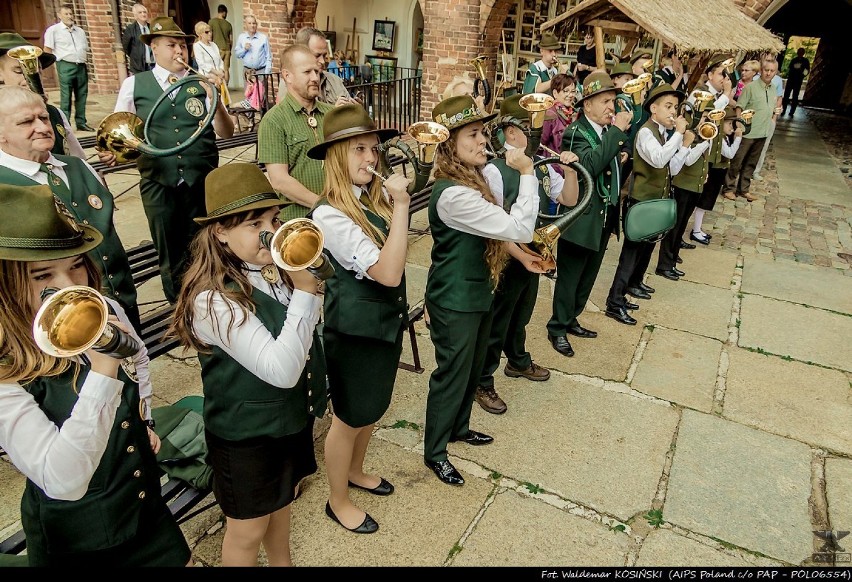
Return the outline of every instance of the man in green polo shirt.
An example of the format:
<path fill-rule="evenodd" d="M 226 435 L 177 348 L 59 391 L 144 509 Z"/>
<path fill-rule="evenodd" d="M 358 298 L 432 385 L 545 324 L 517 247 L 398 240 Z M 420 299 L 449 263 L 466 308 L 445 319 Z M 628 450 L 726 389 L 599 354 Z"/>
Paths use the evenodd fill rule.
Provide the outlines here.
<path fill-rule="evenodd" d="M 284 98 L 263 117 L 258 127 L 258 161 L 265 164 L 270 182 L 279 194 L 285 197 L 281 213 L 281 220 L 304 217 L 317 201 L 324 184 L 324 174 L 322 162 L 308 157 L 306 152 L 323 140 L 323 119 L 332 106 L 318 101 L 320 82 L 321 67 L 312 51 L 305 45 L 293 45 L 284 50 L 281 58 L 283 79 L 287 88 Z"/>

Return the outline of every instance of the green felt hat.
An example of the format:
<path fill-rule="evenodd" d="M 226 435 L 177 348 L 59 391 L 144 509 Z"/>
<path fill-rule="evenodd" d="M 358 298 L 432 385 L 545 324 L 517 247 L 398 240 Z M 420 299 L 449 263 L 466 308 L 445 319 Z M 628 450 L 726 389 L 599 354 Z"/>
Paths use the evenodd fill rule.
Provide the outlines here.
<path fill-rule="evenodd" d="M 650 111 L 650 105 L 658 99 L 666 95 L 675 95 L 678 99 L 678 105 L 685 99 L 686 95 L 682 92 L 675 89 L 668 83 L 662 83 L 652 88 L 645 100 L 643 107 L 648 111 Z"/>
<path fill-rule="evenodd" d="M 182 31 L 171 17 L 160 16 L 156 18 L 150 26 L 150 33 L 140 35 L 141 41 L 147 45 L 150 45 L 152 39 L 158 36 L 165 36 L 179 38 L 184 38 L 189 40 L 197 38 L 192 34 L 187 34 Z"/>
<path fill-rule="evenodd" d="M 468 95 L 462 95 L 445 99 L 439 103 L 433 108 L 432 115 L 434 121 L 443 125 L 452 131 L 474 122 L 481 121 L 485 123 L 495 118 L 497 114 L 487 114 L 483 111 L 479 109 L 472 97 Z"/>
<path fill-rule="evenodd" d="M 638 48 L 633 51 L 629 63 L 632 65 L 636 63 L 636 61 L 642 58 L 653 58 L 653 54 L 651 50 L 644 48 Z"/>
<path fill-rule="evenodd" d="M 542 33 L 541 38 L 539 44 L 539 49 L 550 49 L 557 50 L 563 47 L 562 45 L 556 36 L 552 31 L 546 31 Z"/>
<path fill-rule="evenodd" d="M 637 74 L 633 73 L 631 64 L 626 62 L 615 64 L 609 73 L 610 77 L 613 78 L 622 75 L 630 75 L 632 79 L 637 77 Z"/>
<path fill-rule="evenodd" d="M 4 55 L 11 49 L 23 46 L 36 46 L 23 38 L 20 34 L 13 32 L 0 33 L 0 56 Z M 42 69 L 46 69 L 55 63 L 56 59 L 55 55 L 43 52 L 38 58 Z"/>
<path fill-rule="evenodd" d="M 500 116 L 510 116 L 522 121 L 529 121 L 529 112 L 520 105 L 519 101 L 525 95 L 521 94 L 517 94 L 506 98 L 501 102 L 500 111 Z"/>
<path fill-rule="evenodd" d="M 731 55 L 724 53 L 717 53 L 711 57 L 705 69 L 705 72 L 708 72 L 724 61 L 731 57 Z"/>
<path fill-rule="evenodd" d="M 225 217 L 253 210 L 266 209 L 282 205 L 282 201 L 261 169 L 255 163 L 234 163 L 221 166 L 211 171 L 205 179 L 205 199 L 207 216 L 194 219 L 196 223 L 203 225 L 220 220 Z"/>
<path fill-rule="evenodd" d="M 324 141 L 309 149 L 307 153 L 308 157 L 319 160 L 325 159 L 328 147 L 336 143 L 360 135 L 377 134 L 379 142 L 384 142 L 401 134 L 396 129 L 378 129 L 366 110 L 359 104 L 347 104 L 333 109 L 326 114 L 323 121 L 323 133 Z"/>
<path fill-rule="evenodd" d="M 724 120 L 730 120 L 735 119 L 739 117 L 735 107 L 729 105 L 724 108 L 725 114 Z"/>
<path fill-rule="evenodd" d="M 603 71 L 596 71 L 591 73 L 587 76 L 583 85 L 583 92 L 582 99 L 577 102 L 577 106 L 590 97 L 602 93 L 609 91 L 616 93 L 620 90 L 615 87 L 609 74 Z"/>
<path fill-rule="evenodd" d="M 41 261 L 61 259 L 83 254 L 93 249 L 102 242 L 103 238 L 100 232 L 89 225 L 79 224 L 64 204 L 55 197 L 48 185 L 20 186 L 0 184 L 0 216 L 8 217 L 0 222 L 0 259 L 20 261 Z"/>

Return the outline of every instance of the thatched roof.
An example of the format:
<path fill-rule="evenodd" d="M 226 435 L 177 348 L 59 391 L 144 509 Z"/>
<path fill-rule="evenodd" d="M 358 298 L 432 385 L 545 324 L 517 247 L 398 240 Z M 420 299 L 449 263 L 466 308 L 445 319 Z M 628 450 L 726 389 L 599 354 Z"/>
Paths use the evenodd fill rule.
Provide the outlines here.
<path fill-rule="evenodd" d="M 666 45 L 684 52 L 704 54 L 723 51 L 733 53 L 740 52 L 781 52 L 785 45 L 770 32 L 739 10 L 732 0 L 602 0 L 585 0 L 568 11 L 542 24 L 542 31 L 570 18 L 581 26 L 600 26 L 606 32 L 613 34 L 636 34 L 636 24 Z"/>

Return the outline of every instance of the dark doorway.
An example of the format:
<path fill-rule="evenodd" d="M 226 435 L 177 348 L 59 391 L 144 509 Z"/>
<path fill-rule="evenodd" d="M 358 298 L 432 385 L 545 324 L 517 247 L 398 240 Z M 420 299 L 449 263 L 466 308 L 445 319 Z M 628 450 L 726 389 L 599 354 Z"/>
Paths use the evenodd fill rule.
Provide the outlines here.
<path fill-rule="evenodd" d="M 0 3 L 0 32 L 15 32 L 19 34 L 30 43 L 39 47 L 43 47 L 43 35 L 49 24 L 46 20 L 43 0 L 5 0 Z M 56 87 L 56 81 L 53 67 L 42 73 L 42 81 L 47 89 Z"/>
<path fill-rule="evenodd" d="M 207 0 L 170 0 L 169 5 L 169 16 L 172 16 L 179 27 L 187 34 L 195 34 L 194 26 L 198 21 L 209 22 L 211 15 Z"/>

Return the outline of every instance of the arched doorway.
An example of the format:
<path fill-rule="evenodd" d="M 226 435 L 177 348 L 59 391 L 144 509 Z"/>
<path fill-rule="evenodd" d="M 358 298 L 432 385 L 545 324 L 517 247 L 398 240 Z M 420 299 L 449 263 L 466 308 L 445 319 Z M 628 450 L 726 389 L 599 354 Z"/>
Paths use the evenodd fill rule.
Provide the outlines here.
<path fill-rule="evenodd" d="M 16 32 L 29 42 L 39 47 L 43 47 L 43 35 L 48 25 L 45 14 L 44 0 L 13 0 L 0 2 L 0 32 Z M 57 83 L 53 67 L 45 71 L 42 75 L 45 88 L 55 88 Z"/>
<path fill-rule="evenodd" d="M 194 28 L 196 23 L 200 21 L 208 22 L 211 16 L 210 10 L 207 0 L 169 0 L 168 15 L 172 17 L 180 28 L 187 34 L 194 34 Z"/>

